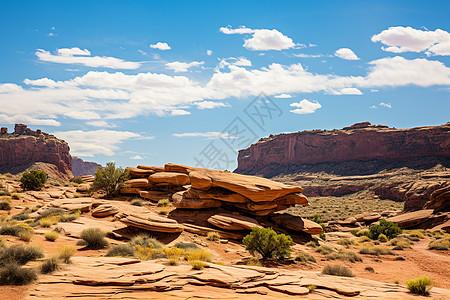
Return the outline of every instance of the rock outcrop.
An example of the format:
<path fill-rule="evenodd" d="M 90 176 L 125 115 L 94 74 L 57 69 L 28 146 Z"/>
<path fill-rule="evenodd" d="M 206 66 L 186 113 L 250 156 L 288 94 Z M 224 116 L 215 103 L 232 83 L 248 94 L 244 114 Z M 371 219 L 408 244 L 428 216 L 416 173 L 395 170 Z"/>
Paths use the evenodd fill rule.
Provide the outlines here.
<path fill-rule="evenodd" d="M 8 172 L 21 166 L 25 169 L 30 165 L 37 162 L 42 162 L 55 165 L 61 173 L 72 176 L 72 160 L 69 152 L 70 150 L 69 146 L 65 141 L 58 139 L 54 136 L 43 132 L 40 130 L 33 131 L 23 124 L 16 124 L 15 129 L 13 133 L 8 133 L 7 128 L 2 128 L 0 136 L 0 171 L 4 172 Z"/>
<path fill-rule="evenodd" d="M 239 151 L 237 173 L 254 175 L 259 174 L 270 177 L 283 173 L 290 173 L 301 171 L 309 168 L 313 165 L 326 164 L 333 164 L 332 169 L 336 174 L 338 170 L 337 164 L 346 164 L 339 167 L 341 173 L 346 174 L 356 173 L 363 174 L 375 173 L 382 170 L 388 165 L 396 165 L 400 162 L 417 159 L 416 164 L 423 164 L 433 158 L 450 165 L 450 122 L 440 126 L 419 127 L 408 129 L 397 129 L 379 125 L 371 125 L 368 121 L 338 130 L 316 130 L 277 135 L 262 139 L 248 148 Z"/>
<path fill-rule="evenodd" d="M 73 176 L 94 175 L 98 167 L 103 167 L 99 164 L 94 162 L 85 161 L 77 157 L 72 157 L 72 170 Z"/>

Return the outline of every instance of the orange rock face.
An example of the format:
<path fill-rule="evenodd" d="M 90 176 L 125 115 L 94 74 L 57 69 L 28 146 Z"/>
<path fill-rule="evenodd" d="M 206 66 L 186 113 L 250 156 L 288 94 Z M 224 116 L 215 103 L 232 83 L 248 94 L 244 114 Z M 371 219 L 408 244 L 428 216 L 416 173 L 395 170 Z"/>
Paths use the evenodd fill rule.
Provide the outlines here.
<path fill-rule="evenodd" d="M 404 161 L 412 158 L 438 156 L 450 159 L 450 122 L 440 126 L 419 127 L 408 129 L 397 129 L 379 125 L 371 125 L 367 121 L 339 130 L 326 131 L 318 130 L 276 135 L 262 139 L 248 148 L 239 151 L 237 173 L 246 174 L 264 174 L 268 176 L 274 176 L 273 170 L 267 170 L 267 165 L 275 165 L 282 166 L 341 162 L 378 160 L 388 162 Z"/>
<path fill-rule="evenodd" d="M 66 142 L 46 133 L 42 133 L 40 130 L 34 131 L 30 129 L 25 125 L 21 124 L 16 124 L 15 132 L 10 134 L 5 131 L 0 136 L 0 169 L 5 172 L 10 168 L 31 164 L 35 162 L 43 162 L 55 165 L 62 174 L 72 175 L 72 159 L 69 152 L 70 150 L 69 146 Z"/>

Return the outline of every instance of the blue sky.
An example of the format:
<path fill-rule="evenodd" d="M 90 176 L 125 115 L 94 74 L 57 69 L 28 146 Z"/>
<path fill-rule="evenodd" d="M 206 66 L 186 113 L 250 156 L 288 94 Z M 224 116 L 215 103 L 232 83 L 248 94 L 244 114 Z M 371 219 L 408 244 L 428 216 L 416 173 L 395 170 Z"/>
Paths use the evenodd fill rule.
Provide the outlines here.
<path fill-rule="evenodd" d="M 96 162 L 116 161 L 121 166 L 146 165 L 162 165 L 169 162 L 232 170 L 236 167 L 237 151 L 270 134 L 316 129 L 335 129 L 364 121 L 400 128 L 442 124 L 450 121 L 450 22 L 448 16 L 450 5 L 447 1 L 136 1 L 6 1 L 0 0 L 0 29 L 2 37 L 0 52 L 0 124 L 12 129 L 14 123 L 26 123 L 33 129 L 39 128 L 69 142 L 72 154 Z"/>

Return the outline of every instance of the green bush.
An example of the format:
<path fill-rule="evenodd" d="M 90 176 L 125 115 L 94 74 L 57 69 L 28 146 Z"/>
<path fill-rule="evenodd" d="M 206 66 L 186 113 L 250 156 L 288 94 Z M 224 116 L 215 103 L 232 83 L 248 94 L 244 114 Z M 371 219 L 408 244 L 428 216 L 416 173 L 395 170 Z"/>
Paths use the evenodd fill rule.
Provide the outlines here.
<path fill-rule="evenodd" d="M 85 241 L 86 245 L 86 247 L 91 249 L 95 249 L 95 250 L 104 248 L 108 246 L 108 243 L 106 239 L 105 240 L 106 233 L 99 228 L 87 228 L 82 231 L 80 235 L 81 239 Z"/>
<path fill-rule="evenodd" d="M 263 259 L 272 258 L 282 259 L 290 256 L 291 248 L 293 241 L 291 237 L 287 235 L 283 234 L 278 234 L 271 228 L 262 228 L 254 227 L 250 234 L 249 234 L 243 238 L 243 243 L 246 247 L 246 250 L 248 250 L 254 255 L 259 252 Z"/>
<path fill-rule="evenodd" d="M 429 292 L 432 287 L 432 283 L 430 278 L 428 277 L 420 277 L 416 279 L 407 280 L 407 287 L 411 293 L 427 296 L 425 295 L 429 295 Z"/>
<path fill-rule="evenodd" d="M 106 256 L 119 257 L 133 257 L 135 252 L 133 247 L 128 244 L 123 244 L 121 245 L 117 245 L 111 248 L 106 255 Z"/>
<path fill-rule="evenodd" d="M 39 248 L 32 246 L 25 247 L 21 245 L 11 245 L 13 246 L 3 248 L 0 252 L 0 265 L 5 265 L 9 263 L 17 263 L 15 264 L 23 265 L 30 261 L 32 261 L 44 257 L 43 251 Z"/>
<path fill-rule="evenodd" d="M 373 225 L 369 227 L 369 238 L 373 239 L 374 240 L 378 239 L 379 235 L 383 234 L 389 239 L 395 238 L 398 235 L 402 233 L 402 231 L 398 226 L 396 223 L 387 221 L 383 219 L 381 219 L 379 225 Z"/>
<path fill-rule="evenodd" d="M 25 190 L 40 190 L 45 184 L 47 180 L 47 175 L 44 171 L 38 170 L 31 170 L 31 171 L 23 173 L 23 174 L 20 180 L 22 189 Z"/>
<path fill-rule="evenodd" d="M 20 267 L 17 263 L 8 263 L 0 268 L 0 285 L 25 285 L 31 283 L 37 279 L 37 274 L 33 269 Z"/>
<path fill-rule="evenodd" d="M 170 204 L 170 200 L 167 198 L 163 198 L 165 199 L 160 199 L 157 204 L 158 207 L 165 207 L 169 205 Z"/>
<path fill-rule="evenodd" d="M 379 234 L 378 239 L 378 241 L 383 242 L 387 242 L 388 240 L 387 236 L 384 234 Z"/>
<path fill-rule="evenodd" d="M 50 258 L 46 260 L 40 265 L 40 273 L 43 274 L 48 274 L 52 273 L 60 268 L 59 262 L 57 258 Z"/>
<path fill-rule="evenodd" d="M 84 182 L 82 178 L 79 176 L 75 176 L 77 177 L 74 177 L 69 181 L 72 182 L 79 184 L 82 184 Z"/>
<path fill-rule="evenodd" d="M 120 167 L 116 167 L 114 162 L 108 162 L 106 168 L 97 168 L 95 175 L 95 179 L 91 188 L 95 191 L 100 190 L 104 190 L 106 193 L 106 197 L 112 197 L 118 195 L 120 189 L 124 188 L 125 186 L 124 182 L 129 179 L 129 173 Z"/>
<path fill-rule="evenodd" d="M 322 272 L 323 274 L 330 275 L 339 276 L 350 277 L 354 277 L 354 275 L 349 268 L 339 265 L 327 265 L 323 268 Z"/>

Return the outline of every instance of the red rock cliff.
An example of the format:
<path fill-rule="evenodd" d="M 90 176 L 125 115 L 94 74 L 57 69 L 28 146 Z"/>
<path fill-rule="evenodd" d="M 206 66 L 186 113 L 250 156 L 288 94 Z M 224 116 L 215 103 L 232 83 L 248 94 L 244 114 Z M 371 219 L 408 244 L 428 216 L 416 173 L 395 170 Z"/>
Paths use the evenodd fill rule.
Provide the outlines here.
<path fill-rule="evenodd" d="M 294 165 L 330 163 L 354 161 L 366 161 L 375 160 L 387 162 L 403 161 L 425 157 L 443 157 L 450 160 L 450 122 L 440 126 L 419 127 L 408 129 L 397 129 L 379 125 L 371 125 L 368 121 L 338 130 L 324 131 L 320 130 L 308 131 L 272 136 L 262 139 L 248 148 L 239 151 L 238 162 L 238 167 L 235 172 L 246 174 L 257 174 L 269 165 L 274 165 L 288 167 Z"/>
<path fill-rule="evenodd" d="M 98 167 L 103 167 L 99 164 L 94 162 L 83 161 L 82 159 L 76 157 L 72 157 L 72 172 L 74 176 L 93 175 L 95 175 L 95 173 Z"/>
<path fill-rule="evenodd" d="M 43 162 L 55 165 L 59 171 L 67 175 L 71 175 L 72 163 L 69 146 L 65 141 L 58 139 L 54 136 L 43 132 L 40 130 L 33 131 L 23 124 L 16 124 L 14 133 L 9 133 L 6 127 L 1 128 L 0 135 L 0 169 L 5 172 L 10 168 L 28 165 L 37 162 Z"/>

